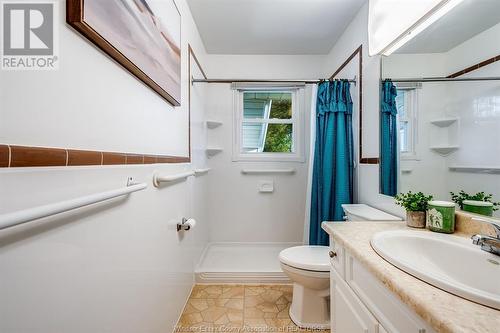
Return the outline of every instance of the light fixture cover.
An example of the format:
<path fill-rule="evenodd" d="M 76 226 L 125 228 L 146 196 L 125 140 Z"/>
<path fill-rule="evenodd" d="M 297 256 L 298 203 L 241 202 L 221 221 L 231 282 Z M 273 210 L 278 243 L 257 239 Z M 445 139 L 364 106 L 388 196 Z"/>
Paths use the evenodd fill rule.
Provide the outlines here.
<path fill-rule="evenodd" d="M 398 38 L 409 29 L 425 16 L 435 9 L 440 7 L 443 3 L 449 2 L 449 0 L 369 0 L 368 34 L 369 54 L 370 56 L 382 53 L 391 45 L 391 51 L 395 50 L 393 43 L 398 40 L 397 44 L 401 46 L 405 43 Z M 406 41 L 412 38 L 406 37 Z M 412 33 L 413 37 L 416 33 Z"/>

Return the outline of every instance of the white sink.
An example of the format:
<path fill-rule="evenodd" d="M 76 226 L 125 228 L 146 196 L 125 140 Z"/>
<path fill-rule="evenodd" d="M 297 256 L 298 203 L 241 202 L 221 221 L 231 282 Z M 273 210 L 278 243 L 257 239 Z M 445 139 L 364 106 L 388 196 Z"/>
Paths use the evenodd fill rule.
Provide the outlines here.
<path fill-rule="evenodd" d="M 446 291 L 470 300 L 500 310 L 500 257 L 483 251 L 469 239 L 450 235 L 421 231 L 400 230 L 381 232 L 374 235 L 371 241 L 372 247 L 379 255 L 392 264 L 402 270 L 426 282 Z"/>

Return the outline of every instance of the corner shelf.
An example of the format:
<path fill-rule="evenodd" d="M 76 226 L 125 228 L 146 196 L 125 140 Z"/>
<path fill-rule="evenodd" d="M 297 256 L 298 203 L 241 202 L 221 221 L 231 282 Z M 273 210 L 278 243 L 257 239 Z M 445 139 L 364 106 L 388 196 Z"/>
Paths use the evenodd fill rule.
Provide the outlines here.
<path fill-rule="evenodd" d="M 206 150 L 205 151 L 208 158 L 212 157 L 219 153 L 223 151 L 223 149 L 221 148 L 212 147 L 210 148 L 206 148 Z"/>
<path fill-rule="evenodd" d="M 443 118 L 431 120 L 430 123 L 439 127 L 447 127 L 458 121 L 458 118 L 456 117 L 450 117 L 448 118 Z"/>
<path fill-rule="evenodd" d="M 430 149 L 443 156 L 446 156 L 450 154 L 459 149 L 459 146 L 454 145 L 451 145 L 447 146 L 438 146 L 430 147 Z"/>
<path fill-rule="evenodd" d="M 216 128 L 222 125 L 223 123 L 219 121 L 211 120 L 207 120 L 206 123 L 207 128 L 212 129 Z"/>

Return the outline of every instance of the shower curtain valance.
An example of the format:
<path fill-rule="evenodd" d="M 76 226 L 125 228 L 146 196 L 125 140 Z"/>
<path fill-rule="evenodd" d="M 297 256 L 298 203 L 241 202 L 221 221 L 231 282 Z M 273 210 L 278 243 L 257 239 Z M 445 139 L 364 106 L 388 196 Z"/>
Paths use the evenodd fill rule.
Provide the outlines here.
<path fill-rule="evenodd" d="M 338 80 L 331 82 L 324 82 L 318 85 L 317 102 L 318 116 L 331 112 L 335 113 L 340 112 L 348 114 L 352 114 L 352 101 L 350 93 L 350 86 L 348 80 Z"/>

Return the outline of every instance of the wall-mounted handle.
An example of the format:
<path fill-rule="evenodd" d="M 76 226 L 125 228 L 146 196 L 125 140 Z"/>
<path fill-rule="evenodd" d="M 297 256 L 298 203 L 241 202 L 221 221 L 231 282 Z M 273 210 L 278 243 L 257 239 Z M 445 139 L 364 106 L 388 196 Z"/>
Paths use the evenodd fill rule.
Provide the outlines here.
<path fill-rule="evenodd" d="M 177 174 L 166 176 L 162 176 L 158 174 L 154 174 L 153 177 L 153 183 L 155 187 L 159 187 L 161 183 L 170 183 L 182 180 L 184 180 L 189 177 L 195 175 L 195 171 L 187 171 L 189 172 L 185 172 Z"/>
<path fill-rule="evenodd" d="M 293 174 L 297 171 L 293 168 L 288 168 L 290 169 L 242 169 L 241 172 L 243 174 Z"/>

